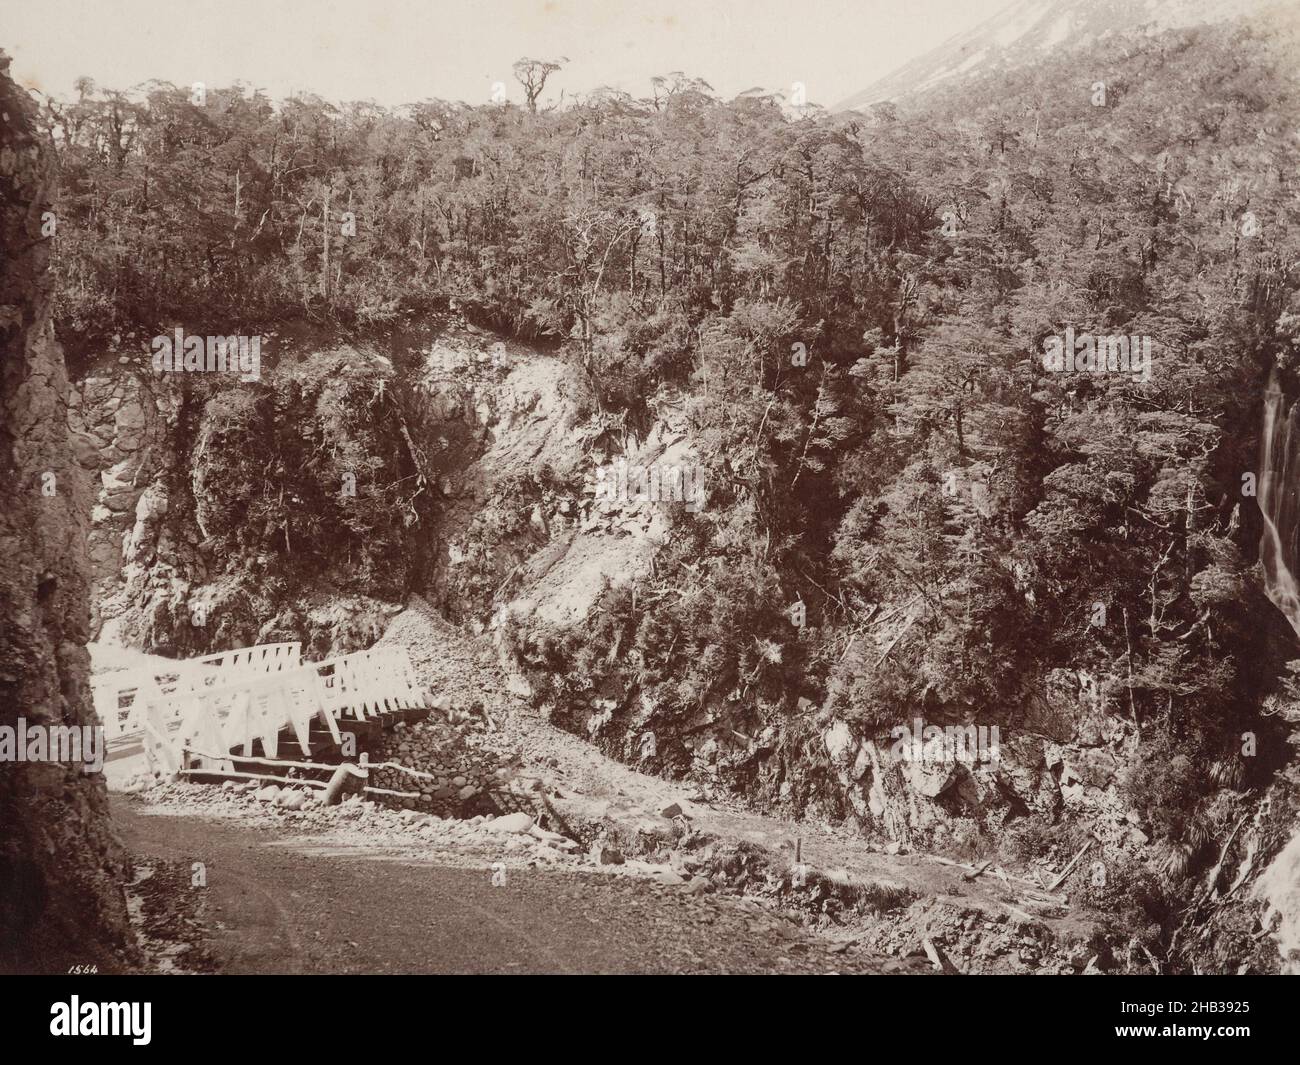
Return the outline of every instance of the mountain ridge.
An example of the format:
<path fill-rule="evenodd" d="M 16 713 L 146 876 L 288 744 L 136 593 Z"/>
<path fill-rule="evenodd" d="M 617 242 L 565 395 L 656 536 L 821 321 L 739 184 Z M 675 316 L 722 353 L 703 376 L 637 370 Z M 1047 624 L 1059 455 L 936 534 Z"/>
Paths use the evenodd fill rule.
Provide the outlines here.
<path fill-rule="evenodd" d="M 1008 69 L 1029 63 L 1060 47 L 1077 47 L 1100 41 L 1111 35 L 1141 30 L 1152 33 L 1176 28 L 1275 13 L 1296 7 L 1269 0 L 1046 0 L 1016 0 L 991 18 L 950 38 L 837 104 L 832 110 L 862 110 L 882 102 L 916 95 L 965 75 L 997 69 Z"/>

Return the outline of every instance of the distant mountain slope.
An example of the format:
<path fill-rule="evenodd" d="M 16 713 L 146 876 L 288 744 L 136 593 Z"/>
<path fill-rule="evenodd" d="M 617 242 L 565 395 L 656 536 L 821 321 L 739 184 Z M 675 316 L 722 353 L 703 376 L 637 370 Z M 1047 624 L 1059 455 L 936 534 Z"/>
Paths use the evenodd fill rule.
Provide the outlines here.
<path fill-rule="evenodd" d="M 1148 27 L 1151 33 L 1182 26 L 1216 22 L 1294 5 L 1268 0 L 1017 0 L 992 18 L 914 59 L 837 106 L 835 110 L 862 109 L 876 103 L 925 91 L 960 75 L 1031 62 L 1057 46 L 1079 47 L 1115 34 Z"/>

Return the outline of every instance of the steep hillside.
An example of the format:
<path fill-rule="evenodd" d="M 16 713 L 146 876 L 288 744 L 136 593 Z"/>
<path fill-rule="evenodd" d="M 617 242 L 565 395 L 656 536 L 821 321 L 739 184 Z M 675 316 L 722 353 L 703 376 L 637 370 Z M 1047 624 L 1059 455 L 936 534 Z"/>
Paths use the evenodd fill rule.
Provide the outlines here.
<path fill-rule="evenodd" d="M 272 638 L 303 638 L 314 653 L 367 644 L 414 591 L 464 631 L 489 633 L 511 690 L 544 718 L 610 756 L 714 798 L 832 823 L 889 844 L 1067 868 L 1066 891 L 1173 971 L 1276 967 L 1263 908 L 1248 893 L 1291 836 L 1299 653 L 1292 628 L 1268 599 L 1260 566 L 1259 437 L 1265 389 L 1300 394 L 1300 141 L 1292 42 L 1265 26 L 1228 23 L 1131 32 L 1097 23 L 1107 48 L 1076 41 L 1020 67 L 937 84 L 911 107 L 793 117 L 762 98 L 721 102 L 690 81 L 658 100 L 594 99 L 552 112 L 428 103 L 397 112 L 217 92 L 204 112 L 167 86 L 131 103 L 139 137 L 115 141 L 121 97 L 88 95 L 70 107 L 62 150 L 74 175 L 59 261 L 62 320 L 86 370 L 78 412 L 104 488 L 96 533 L 105 634 L 170 654 Z M 176 327 L 268 338 L 261 381 L 146 372 L 148 338 Z M 208 249 L 185 245 L 176 271 L 157 270 L 175 216 L 221 235 Z M 188 197 L 159 201 L 158 168 L 206 185 L 209 210 L 195 220 Z M 345 239 L 300 206 L 350 201 L 358 228 Z M 140 255 L 108 255 L 119 231 Z M 971 738 L 966 758 L 943 744 Z"/>
<path fill-rule="evenodd" d="M 1155 34 L 1165 30 L 1212 23 L 1252 15 L 1271 17 L 1288 6 L 1273 0 L 1017 0 L 989 20 L 944 42 L 835 106 L 834 110 L 863 110 L 881 102 L 902 100 L 977 73 L 1006 72 L 1041 61 L 1056 48 L 1092 49 L 1100 55 L 1105 49 L 1125 47 L 1118 38 L 1132 32 Z M 1087 78 L 1087 70 L 1078 75 Z"/>

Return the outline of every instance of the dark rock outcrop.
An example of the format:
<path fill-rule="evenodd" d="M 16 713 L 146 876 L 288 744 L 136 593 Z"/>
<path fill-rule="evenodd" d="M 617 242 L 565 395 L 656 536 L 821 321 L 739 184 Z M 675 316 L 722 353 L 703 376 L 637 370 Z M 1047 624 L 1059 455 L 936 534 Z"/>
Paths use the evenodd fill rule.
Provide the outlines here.
<path fill-rule="evenodd" d="M 89 689 L 88 488 L 70 439 L 66 409 L 68 386 L 63 354 L 52 333 L 50 318 L 48 215 L 53 187 L 52 155 L 38 131 L 35 104 L 8 76 L 9 59 L 0 53 L 0 728 L 80 726 L 95 724 Z M 6 760 L 0 763 L 0 971 L 65 972 L 72 964 L 97 965 L 100 972 L 123 967 L 133 949 L 123 890 L 129 861 L 110 824 L 106 787 L 101 774 L 84 772 L 84 763 Z"/>

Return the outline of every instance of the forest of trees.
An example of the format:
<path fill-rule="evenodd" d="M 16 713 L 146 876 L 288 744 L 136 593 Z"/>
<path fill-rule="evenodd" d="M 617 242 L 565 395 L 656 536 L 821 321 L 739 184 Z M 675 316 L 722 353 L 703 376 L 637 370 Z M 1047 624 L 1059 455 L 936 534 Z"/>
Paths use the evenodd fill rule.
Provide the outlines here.
<path fill-rule="evenodd" d="M 606 90 L 556 109 L 427 101 L 394 110 L 300 96 L 279 104 L 238 87 L 205 94 L 158 83 L 130 93 L 81 85 L 78 99 L 46 106 L 62 167 L 56 251 L 58 332 L 74 353 L 179 323 L 228 335 L 299 317 L 361 331 L 444 307 L 562 352 L 588 405 L 638 432 L 665 390 L 686 396 L 712 495 L 703 514 L 684 514 L 657 578 L 679 595 L 609 593 L 599 625 L 538 643 L 572 685 L 618 641 L 671 715 L 743 689 L 792 706 L 805 695 L 877 733 L 920 712 L 931 722 L 978 717 L 1013 729 L 1033 687 L 1050 669 L 1082 670 L 1100 679 L 1114 712 L 1132 721 L 1153 754 L 1129 795 L 1166 840 L 1196 849 L 1197 795 L 1259 781 L 1281 746 L 1256 715 L 1269 681 L 1261 618 L 1276 618 L 1253 573 L 1259 518 L 1241 476 L 1255 470 L 1262 383 L 1275 362 L 1289 372 L 1300 357 L 1297 98 L 1291 72 L 1267 40 L 1241 28 L 1204 28 L 1115 42 L 1107 55 L 1073 56 L 931 94 L 917 106 L 836 115 L 755 94 L 723 102 L 700 80 L 668 74 L 642 99 Z M 1043 339 L 1065 329 L 1152 337 L 1153 376 L 1044 373 Z M 887 606 L 908 626 L 888 656 L 862 637 Z M 1242 760 L 1240 734 L 1260 730 L 1261 758 Z M 794 603 L 805 604 L 807 625 L 790 624 Z"/>

